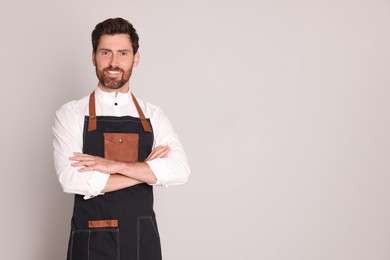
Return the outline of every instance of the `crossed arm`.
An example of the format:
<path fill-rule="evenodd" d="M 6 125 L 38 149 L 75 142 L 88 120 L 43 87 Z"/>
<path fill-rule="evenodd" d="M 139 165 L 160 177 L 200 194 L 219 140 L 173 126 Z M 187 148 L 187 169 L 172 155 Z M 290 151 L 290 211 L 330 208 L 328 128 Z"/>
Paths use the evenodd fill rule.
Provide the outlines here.
<path fill-rule="evenodd" d="M 71 161 L 75 161 L 71 164 L 74 167 L 82 167 L 77 171 L 84 172 L 96 170 L 104 173 L 111 174 L 104 189 L 103 190 L 104 193 L 110 192 L 118 190 L 142 183 L 155 184 L 157 180 L 151 169 L 146 162 L 123 162 L 105 159 L 101 157 L 75 152 L 73 156 L 69 158 Z M 146 159 L 145 161 L 150 161 L 157 158 L 163 158 L 167 157 L 170 150 L 169 146 L 157 146 Z"/>

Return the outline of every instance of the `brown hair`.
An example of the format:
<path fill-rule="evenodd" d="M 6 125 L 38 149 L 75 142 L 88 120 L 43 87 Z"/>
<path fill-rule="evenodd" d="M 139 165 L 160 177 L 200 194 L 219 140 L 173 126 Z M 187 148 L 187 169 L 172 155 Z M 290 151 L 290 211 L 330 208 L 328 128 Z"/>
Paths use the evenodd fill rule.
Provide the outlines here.
<path fill-rule="evenodd" d="M 96 53 L 97 47 L 99 44 L 101 36 L 106 35 L 124 34 L 128 34 L 130 38 L 134 55 L 138 51 L 139 45 L 139 37 L 135 29 L 132 24 L 128 21 L 122 18 L 110 18 L 96 25 L 92 33 L 92 40 L 93 52 Z"/>

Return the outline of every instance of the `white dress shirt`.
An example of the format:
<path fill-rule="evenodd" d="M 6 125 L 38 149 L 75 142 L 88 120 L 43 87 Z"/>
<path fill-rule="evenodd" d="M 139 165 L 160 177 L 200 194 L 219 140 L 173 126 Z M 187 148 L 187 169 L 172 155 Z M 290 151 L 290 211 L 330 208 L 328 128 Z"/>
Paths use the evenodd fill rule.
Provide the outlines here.
<path fill-rule="evenodd" d="M 57 111 L 53 128 L 54 164 L 60 182 L 64 192 L 84 195 L 85 200 L 101 194 L 106 184 L 110 175 L 98 171 L 78 172 L 78 168 L 72 167 L 69 157 L 73 156 L 73 152 L 82 152 L 83 142 L 84 116 L 89 114 L 89 95 L 80 100 L 68 102 Z M 146 162 L 153 172 L 157 180 L 155 185 L 164 186 L 182 184 L 187 182 L 190 172 L 186 156 L 182 146 L 168 119 L 160 108 L 144 101 L 137 99 L 141 108 L 144 113 L 146 118 L 150 118 L 153 129 L 154 139 L 153 149 L 158 146 L 163 145 L 167 145 L 171 148 L 167 158 L 159 158 Z M 139 117 L 135 106 L 132 100 L 130 92 L 126 93 L 104 92 L 97 87 L 95 91 L 96 113 L 97 116 L 128 116 Z"/>

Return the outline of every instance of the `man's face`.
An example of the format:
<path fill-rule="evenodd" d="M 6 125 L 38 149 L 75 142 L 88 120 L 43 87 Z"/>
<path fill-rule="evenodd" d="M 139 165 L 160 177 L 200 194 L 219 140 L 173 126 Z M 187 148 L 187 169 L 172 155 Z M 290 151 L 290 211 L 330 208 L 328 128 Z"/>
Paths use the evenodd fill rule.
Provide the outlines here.
<path fill-rule="evenodd" d="M 131 76 L 133 67 L 137 65 L 139 60 L 139 56 L 138 52 L 134 55 L 129 35 L 125 34 L 118 34 L 114 35 L 105 35 L 101 36 L 99 44 L 97 47 L 96 53 L 93 53 L 92 58 L 96 69 L 96 73 L 99 80 L 99 86 L 108 91 L 116 90 L 122 88 L 122 90 L 127 91 L 129 87 L 129 80 Z"/>

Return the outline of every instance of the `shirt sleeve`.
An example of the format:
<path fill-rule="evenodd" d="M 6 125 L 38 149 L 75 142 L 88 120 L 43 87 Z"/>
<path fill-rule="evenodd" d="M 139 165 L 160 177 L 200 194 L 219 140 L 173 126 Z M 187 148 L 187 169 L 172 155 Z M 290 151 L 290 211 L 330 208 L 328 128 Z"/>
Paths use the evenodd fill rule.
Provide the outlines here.
<path fill-rule="evenodd" d="M 166 158 L 159 158 L 146 162 L 153 172 L 157 180 L 155 185 L 167 187 L 167 186 L 174 185 L 183 184 L 187 182 L 190 174 L 189 164 L 182 145 L 170 122 L 166 115 L 158 108 L 151 119 L 152 122 L 155 140 L 154 148 L 163 145 L 168 145 L 170 148 L 170 152 Z"/>
<path fill-rule="evenodd" d="M 109 178 L 109 174 L 102 173 L 97 171 L 79 172 L 77 168 L 71 166 L 71 162 L 68 158 L 72 156 L 74 152 L 82 152 L 83 119 L 85 114 L 78 114 L 72 106 L 70 102 L 61 107 L 56 113 L 53 129 L 54 166 L 60 183 L 64 192 L 84 195 L 84 199 L 88 199 L 101 194 Z"/>

